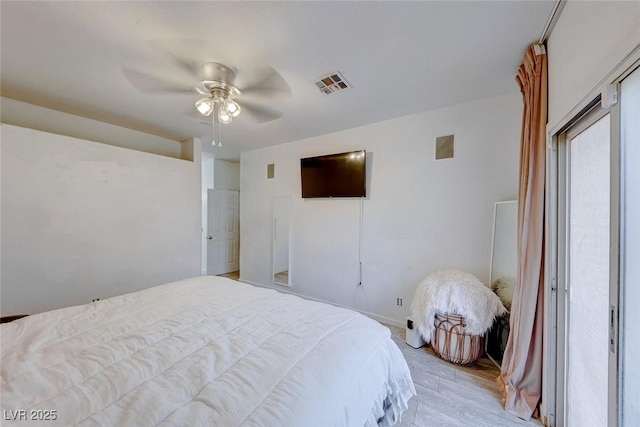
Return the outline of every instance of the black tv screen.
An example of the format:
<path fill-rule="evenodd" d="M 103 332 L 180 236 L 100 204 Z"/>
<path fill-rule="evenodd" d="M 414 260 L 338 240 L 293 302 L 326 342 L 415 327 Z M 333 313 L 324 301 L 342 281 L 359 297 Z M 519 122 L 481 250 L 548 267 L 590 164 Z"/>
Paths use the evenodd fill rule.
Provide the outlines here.
<path fill-rule="evenodd" d="M 349 197 L 366 197 L 366 150 L 356 151 L 301 159 L 302 198 Z"/>

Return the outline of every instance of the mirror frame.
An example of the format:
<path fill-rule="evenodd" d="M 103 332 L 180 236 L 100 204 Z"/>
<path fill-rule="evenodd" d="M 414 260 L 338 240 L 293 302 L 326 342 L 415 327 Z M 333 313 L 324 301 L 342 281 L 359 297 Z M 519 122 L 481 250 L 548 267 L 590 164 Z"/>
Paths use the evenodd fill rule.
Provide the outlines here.
<path fill-rule="evenodd" d="M 278 285 L 291 287 L 291 229 L 292 197 L 290 196 L 274 196 L 272 200 L 272 251 L 271 264 L 272 282 Z M 276 272 L 276 252 L 277 230 L 276 205 L 279 201 L 286 203 L 286 211 L 288 215 L 287 241 L 288 245 L 286 256 L 287 260 L 287 282 L 279 281 L 277 277 L 278 272 Z"/>
<path fill-rule="evenodd" d="M 516 228 L 514 231 L 514 235 L 516 238 L 516 243 L 515 248 L 517 252 L 517 200 L 511 200 L 507 201 L 495 202 L 494 213 L 493 226 L 492 239 L 491 254 L 489 274 L 489 286 L 492 287 L 494 282 L 500 277 L 494 277 L 495 273 L 494 268 L 494 260 L 496 244 L 496 236 L 498 215 L 499 207 L 502 205 L 515 205 L 516 215 L 515 219 L 516 221 Z M 517 253 L 516 251 L 515 260 L 515 272 L 512 278 L 514 281 L 514 287 L 515 285 L 515 281 L 517 278 Z"/>
<path fill-rule="evenodd" d="M 510 327 L 509 320 L 510 313 L 505 316 L 496 318 L 492 327 L 485 335 L 485 353 L 490 360 L 499 368 L 503 358 Z M 513 231 L 513 236 L 516 240 L 514 247 L 515 252 L 514 257 L 515 269 L 513 277 L 509 277 L 513 282 L 512 284 L 515 288 L 515 282 L 517 279 L 517 223 L 518 207 L 517 200 L 495 202 L 494 212 L 492 238 L 490 266 L 489 267 L 489 287 L 500 296 L 494 287 L 495 281 L 500 278 L 504 278 L 504 276 L 496 277 L 496 272 L 494 268 L 494 260 L 496 253 L 496 232 L 498 229 L 499 214 L 500 207 L 508 206 L 515 209 L 515 218 L 510 218 L 515 220 L 515 228 Z M 505 222 L 503 217 L 501 222 Z"/>

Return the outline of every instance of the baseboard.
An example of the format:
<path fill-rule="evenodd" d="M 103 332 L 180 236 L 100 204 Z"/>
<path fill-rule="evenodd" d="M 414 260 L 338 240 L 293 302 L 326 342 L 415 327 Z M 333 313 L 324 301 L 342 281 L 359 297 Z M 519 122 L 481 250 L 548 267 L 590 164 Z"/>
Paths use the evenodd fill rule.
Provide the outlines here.
<path fill-rule="evenodd" d="M 391 326 L 395 326 L 401 328 L 405 327 L 404 321 L 401 321 L 372 313 L 356 308 L 343 305 L 333 302 L 297 293 L 283 287 L 275 287 L 260 283 L 247 280 L 240 278 L 238 281 L 246 284 L 275 290 L 280 292 L 294 295 L 306 299 L 331 305 L 338 307 L 356 311 L 381 323 Z"/>

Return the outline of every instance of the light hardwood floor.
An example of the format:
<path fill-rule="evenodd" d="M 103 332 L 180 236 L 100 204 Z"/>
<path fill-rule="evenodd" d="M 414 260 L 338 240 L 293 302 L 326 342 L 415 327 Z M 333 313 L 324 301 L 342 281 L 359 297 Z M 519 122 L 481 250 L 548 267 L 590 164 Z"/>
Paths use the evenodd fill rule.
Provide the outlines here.
<path fill-rule="evenodd" d="M 228 278 L 234 280 L 239 280 L 239 271 L 235 271 L 235 272 L 226 273 L 224 274 L 220 274 L 219 276 Z"/>
<path fill-rule="evenodd" d="M 429 346 L 415 349 L 405 343 L 405 329 L 386 325 L 391 331 L 392 337 L 401 350 L 408 364 L 418 394 L 410 400 L 408 410 L 403 414 L 401 422 L 397 426 L 401 427 L 492 426 L 542 426 L 535 420 L 527 422 L 504 411 L 500 403 L 500 397 L 494 379 L 499 375 L 499 370 L 490 360 L 483 358 L 470 367 L 464 367 L 444 361 L 437 356 Z"/>
<path fill-rule="evenodd" d="M 288 271 L 281 271 L 283 272 L 276 273 L 274 276 L 274 282 L 277 282 L 281 284 L 285 284 L 289 283 L 288 275 Z"/>

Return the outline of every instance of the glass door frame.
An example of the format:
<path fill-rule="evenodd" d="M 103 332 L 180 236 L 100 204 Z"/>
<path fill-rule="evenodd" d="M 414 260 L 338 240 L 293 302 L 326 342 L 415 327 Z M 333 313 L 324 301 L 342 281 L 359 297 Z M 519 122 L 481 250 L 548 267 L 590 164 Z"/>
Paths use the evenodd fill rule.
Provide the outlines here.
<path fill-rule="evenodd" d="M 566 212 L 562 210 L 561 202 L 566 200 L 565 188 L 560 184 L 559 164 L 566 161 L 562 149 L 566 142 L 561 140 L 561 135 L 587 113 L 596 107 L 600 108 L 602 89 L 606 87 L 615 88 L 620 94 L 620 82 L 630 74 L 640 68 L 640 43 L 608 73 L 556 124 L 547 126 L 547 142 L 546 205 L 545 214 L 546 222 L 545 245 L 545 284 L 543 338 L 543 376 L 541 414 L 543 423 L 548 426 L 564 426 L 564 403 L 562 399 L 564 391 L 564 367 L 560 362 L 559 356 L 564 350 L 564 301 L 559 300 L 564 284 L 559 282 L 565 275 L 559 260 L 564 257 L 566 244 L 560 225 L 566 221 Z M 611 137 L 610 220 L 610 288 L 611 300 L 615 303 L 614 324 L 611 331 L 614 335 L 614 352 L 609 351 L 609 385 L 608 426 L 622 425 L 622 352 L 625 338 L 622 324 L 624 305 L 620 303 L 620 296 L 624 286 L 621 282 L 621 268 L 625 255 L 620 245 L 625 232 L 624 223 L 621 219 L 623 199 L 621 195 L 621 183 L 624 176 L 620 159 L 621 152 L 620 131 L 620 104 L 614 101 L 609 108 Z"/>
<path fill-rule="evenodd" d="M 622 118 L 621 105 L 619 102 L 614 109 L 617 116 L 617 130 L 618 154 L 616 158 L 618 171 L 618 202 L 619 212 L 616 219 L 619 236 L 615 250 L 619 256 L 616 265 L 619 277 L 619 305 L 617 323 L 617 374 L 616 378 L 617 384 L 617 393 L 615 397 L 617 406 L 616 426 L 628 426 L 638 420 L 627 419 L 625 424 L 624 401 L 625 396 L 630 399 L 629 393 L 625 389 L 623 374 L 624 365 L 635 362 L 631 360 L 625 360 L 625 310 L 628 300 L 624 299 L 625 289 L 630 283 L 626 282 L 625 265 L 628 259 L 625 249 L 627 236 L 626 223 L 628 219 L 626 215 L 626 206 L 628 194 L 625 184 L 628 180 L 627 174 L 628 162 L 621 160 L 630 141 L 622 141 L 621 131 L 622 127 Z M 616 80 L 618 94 L 625 95 L 621 92 L 623 80 L 633 73 L 640 73 L 640 60 L 638 60 Z"/>
<path fill-rule="evenodd" d="M 609 279 L 608 426 L 614 427 L 621 424 L 621 412 L 622 348 L 624 341 L 620 324 L 623 308 L 620 301 L 621 289 L 621 263 L 625 257 L 620 252 L 621 237 L 624 233 L 621 217 L 622 213 L 621 181 L 624 173 L 621 169 L 620 116 L 620 106 L 617 102 L 606 108 L 601 108 L 601 96 L 597 97 L 561 129 L 549 138 L 547 186 L 549 190 L 547 197 L 547 258 L 546 279 L 548 294 L 545 303 L 545 330 L 549 347 L 545 353 L 547 366 L 545 372 L 552 374 L 544 380 L 548 396 L 547 425 L 564 427 L 566 414 L 565 406 L 567 317 L 568 257 L 567 225 L 568 221 L 568 165 L 570 161 L 567 142 L 572 136 L 581 132 L 606 115 L 610 113 L 610 248 Z M 621 81 L 638 67 L 640 63 L 636 63 L 612 82 L 612 86 L 619 94 Z"/>

